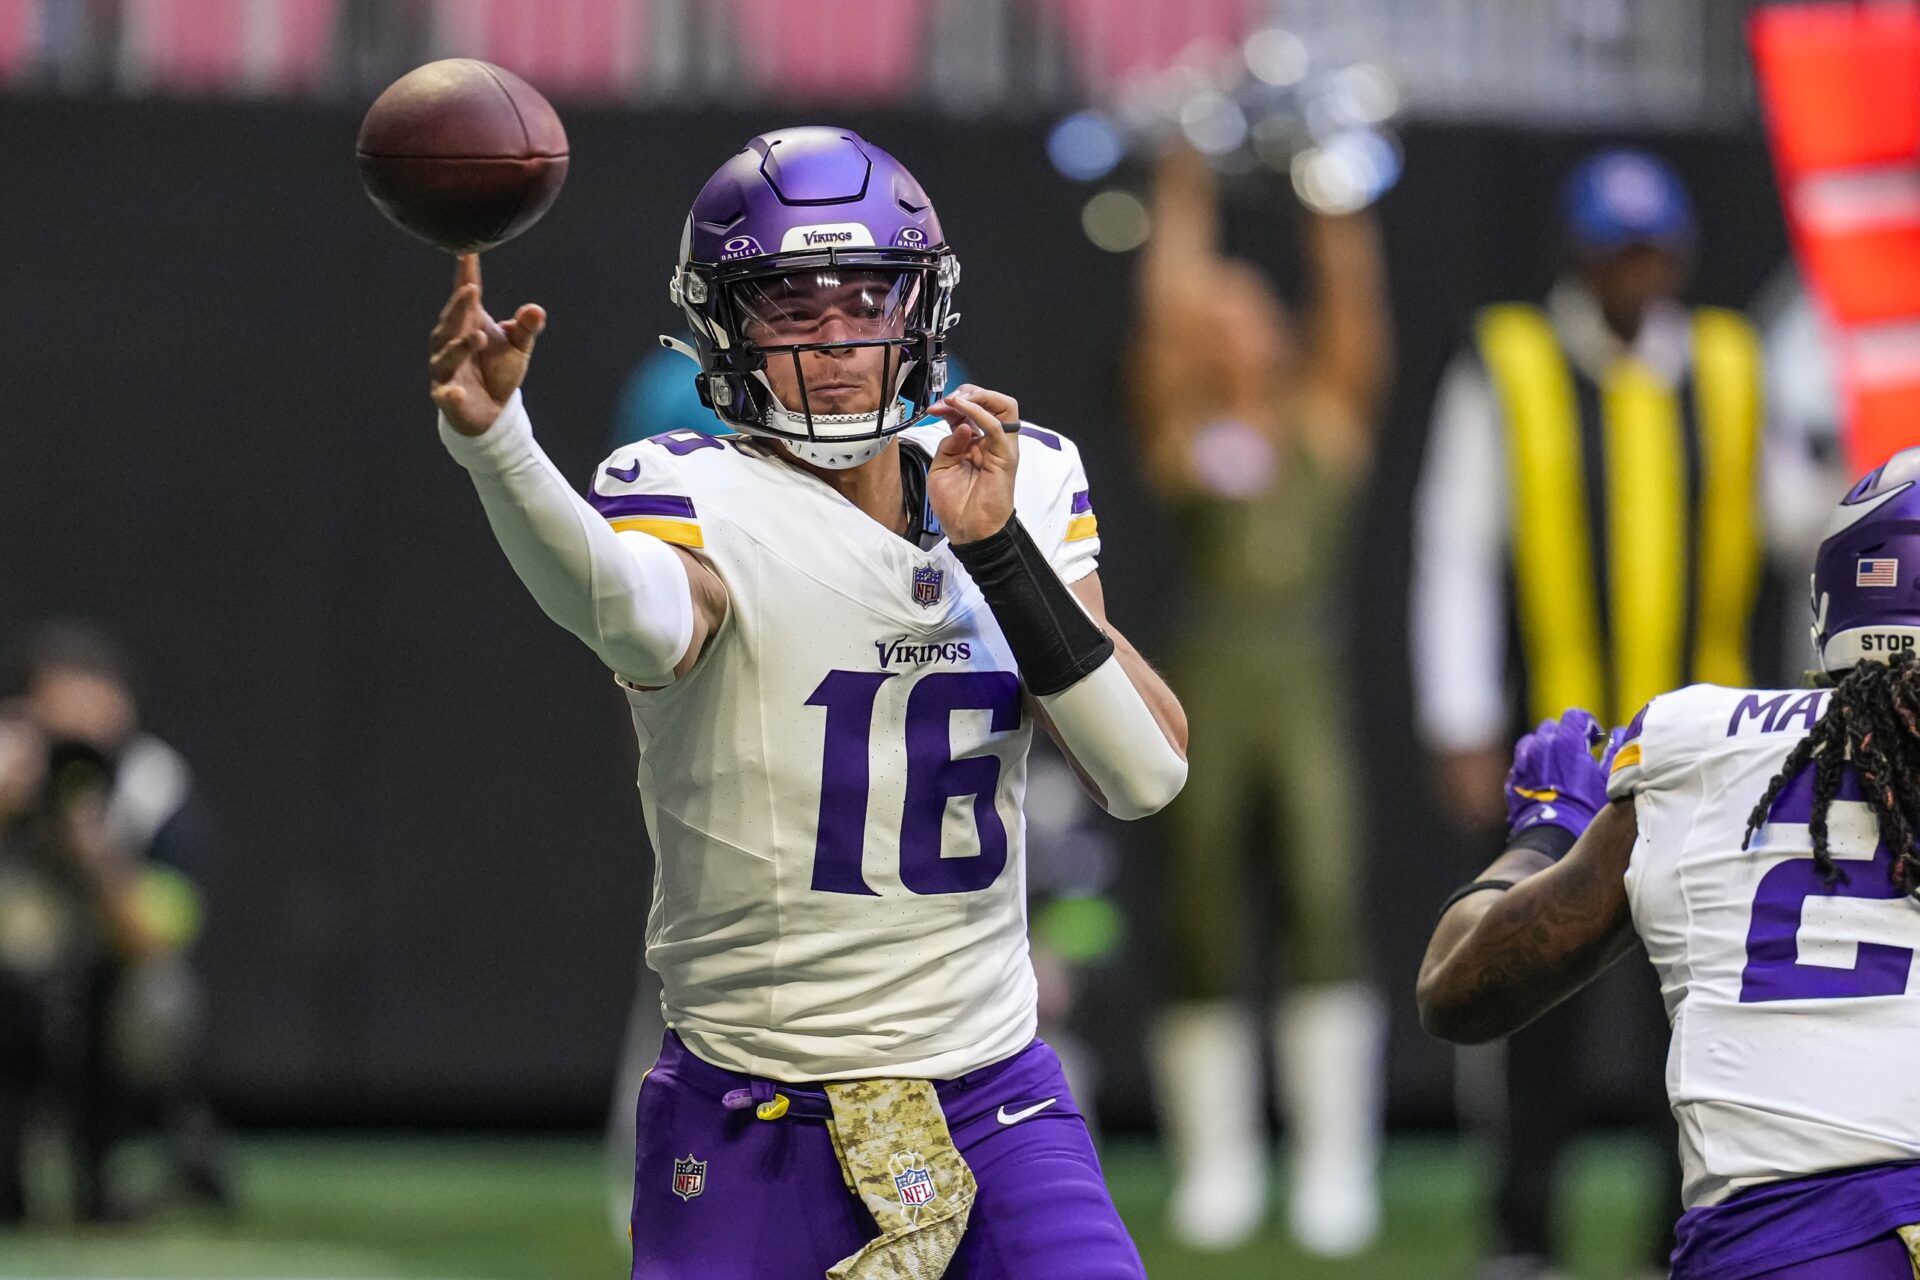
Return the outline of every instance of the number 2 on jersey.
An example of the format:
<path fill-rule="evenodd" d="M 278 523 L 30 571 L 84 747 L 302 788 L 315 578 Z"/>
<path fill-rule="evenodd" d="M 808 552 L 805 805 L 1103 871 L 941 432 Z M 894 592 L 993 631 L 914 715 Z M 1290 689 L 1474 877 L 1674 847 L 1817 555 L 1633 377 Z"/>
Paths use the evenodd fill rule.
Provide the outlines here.
<path fill-rule="evenodd" d="M 1768 869 L 1757 888 L 1747 940 L 1747 959 L 1742 978 L 1740 1003 L 1901 995 L 1905 991 L 1913 958 L 1912 948 L 1859 941 L 1851 969 L 1800 963 L 1798 938 L 1806 901 L 1816 895 L 1878 900 L 1906 897 L 1892 881 L 1893 854 L 1884 843 L 1878 843 L 1870 861 L 1848 859 L 1842 865 L 1846 877 L 1829 888 L 1812 857 L 1792 859 Z M 1793 780 L 1769 809 L 1770 823 L 1806 824 L 1812 817 L 1812 774 L 1809 770 Z M 1844 773 L 1836 800 L 1862 801 L 1863 797 L 1856 775 Z"/>
<path fill-rule="evenodd" d="M 1012 732 L 1021 724 L 1020 682 L 1016 674 L 1004 671 L 933 672 L 919 679 L 908 695 L 905 717 L 906 785 L 899 845 L 901 883 L 912 893 L 922 895 L 974 892 L 990 886 L 1005 868 L 1008 852 L 1006 828 L 995 806 L 1002 761 L 992 754 L 953 758 L 949 728 L 954 711 L 988 711 L 991 733 Z M 876 702 L 882 685 L 900 673 L 834 670 L 811 693 L 805 705 L 826 708 L 825 743 L 812 889 L 829 892 L 875 896 L 862 871 L 870 787 L 869 750 Z M 975 857 L 942 857 L 942 835 L 949 799 L 970 795 L 979 848 Z"/>

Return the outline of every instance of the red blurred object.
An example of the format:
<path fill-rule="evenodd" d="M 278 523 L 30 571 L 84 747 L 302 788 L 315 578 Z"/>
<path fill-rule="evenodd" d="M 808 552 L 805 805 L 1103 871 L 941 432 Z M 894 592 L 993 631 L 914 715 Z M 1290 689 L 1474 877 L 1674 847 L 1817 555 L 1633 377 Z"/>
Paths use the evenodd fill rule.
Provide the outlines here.
<path fill-rule="evenodd" d="M 927 74 L 922 58 L 930 0 L 733 0 L 734 32 L 756 81 L 794 98 L 842 101 L 885 101 L 903 98 Z"/>
<path fill-rule="evenodd" d="M 1838 334 L 1837 360 L 1846 397 L 1845 444 L 1855 470 L 1868 470 L 1899 449 L 1920 442 L 1920 7 L 1804 4 L 1757 9 L 1750 31 L 1787 222 L 1804 276 Z"/>
<path fill-rule="evenodd" d="M 316 88 L 327 73 L 333 32 L 342 0 L 126 0 L 123 12 L 126 46 L 134 53 L 129 75 L 168 90 L 189 93 L 222 93 L 247 90 L 285 92 Z"/>
<path fill-rule="evenodd" d="M 441 47 L 459 50 L 488 61 L 508 65 L 554 94 L 578 98 L 614 98 L 629 95 L 646 81 L 650 5 L 642 0 L 435 0 L 435 26 Z"/>
<path fill-rule="evenodd" d="M 1169 67 L 1195 42 L 1207 42 L 1228 51 L 1271 14 L 1272 6 L 1257 0 L 1184 0 L 1180 3 L 1140 4 L 1133 0 L 1044 0 L 1069 35 L 1084 79 L 1094 85 L 1114 85 L 1137 73 L 1156 72 Z"/>
<path fill-rule="evenodd" d="M 21 73 L 30 61 L 35 51 L 33 38 L 38 0 L 0 0 L 0 83 Z"/>

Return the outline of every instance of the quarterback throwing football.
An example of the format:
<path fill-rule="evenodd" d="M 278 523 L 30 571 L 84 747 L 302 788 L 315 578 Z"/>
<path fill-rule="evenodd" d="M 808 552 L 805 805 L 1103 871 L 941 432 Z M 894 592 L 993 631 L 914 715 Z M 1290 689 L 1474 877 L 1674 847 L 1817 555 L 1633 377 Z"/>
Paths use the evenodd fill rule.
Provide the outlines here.
<path fill-rule="evenodd" d="M 701 397 L 737 435 L 673 431 L 621 449 L 597 468 L 583 500 L 536 445 L 520 389 L 545 314 L 530 304 L 498 323 L 482 309 L 477 259 L 466 258 L 432 339 L 432 390 L 446 447 L 469 472 L 499 543 L 542 609 L 606 662 L 629 703 L 642 754 L 638 778 L 657 867 L 646 954 L 663 981 L 667 1042 L 639 1097 L 633 1277 L 736 1280 L 814 1277 L 1137 1278 L 1145 1273 L 1107 1192 L 1087 1133 L 1053 1053 L 1037 1039 L 1025 916 L 1022 797 L 1032 725 L 1045 724 L 1108 811 L 1126 819 L 1157 811 L 1185 782 L 1186 721 L 1174 695 L 1106 618 L 1096 564 L 1100 540 L 1077 448 L 1067 438 L 1020 422 L 1013 398 L 970 385 L 941 396 L 957 266 L 925 191 L 895 159 L 846 130 L 810 126 L 757 136 L 706 183 L 689 214 L 671 287 L 691 335 Z"/>

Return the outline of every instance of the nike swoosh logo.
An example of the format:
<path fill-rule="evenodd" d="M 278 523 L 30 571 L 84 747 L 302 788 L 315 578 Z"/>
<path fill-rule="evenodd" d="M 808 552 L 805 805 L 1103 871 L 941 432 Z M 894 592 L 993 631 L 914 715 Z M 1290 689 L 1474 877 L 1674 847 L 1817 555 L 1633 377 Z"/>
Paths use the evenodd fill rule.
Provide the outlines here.
<path fill-rule="evenodd" d="M 641 464 L 636 461 L 630 468 L 624 471 L 611 465 L 605 469 L 607 474 L 623 482 L 632 482 L 636 480 L 641 470 Z"/>
<path fill-rule="evenodd" d="M 997 1111 L 998 1122 L 1003 1125 L 1013 1125 L 1038 1113 L 1053 1105 L 1057 1101 L 1057 1097 L 1051 1097 L 1031 1106 L 1015 1112 L 1009 1112 L 1003 1104 Z"/>

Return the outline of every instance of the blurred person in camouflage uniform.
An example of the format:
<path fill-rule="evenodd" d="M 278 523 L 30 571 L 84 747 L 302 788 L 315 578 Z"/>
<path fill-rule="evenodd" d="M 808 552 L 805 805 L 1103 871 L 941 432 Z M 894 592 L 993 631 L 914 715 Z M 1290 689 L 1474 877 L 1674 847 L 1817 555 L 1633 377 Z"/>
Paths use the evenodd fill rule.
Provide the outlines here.
<path fill-rule="evenodd" d="M 1154 178 L 1150 239 L 1143 249 L 1131 369 L 1134 413 L 1145 440 L 1145 474 L 1168 508 L 1180 554 L 1187 607 L 1167 665 L 1192 711 L 1191 782 L 1169 811 L 1171 848 L 1167 927 L 1171 935 L 1173 1001 L 1160 1012 L 1150 1039 L 1160 1113 L 1177 1167 L 1172 1226 L 1195 1247 L 1230 1248 L 1258 1229 L 1267 1205 L 1261 1046 L 1245 984 L 1271 962 L 1251 944 L 1245 907 L 1277 880 L 1279 899 L 1262 907 L 1279 940 L 1285 982 L 1269 1029 L 1291 1157 L 1290 1228 L 1309 1251 L 1338 1256 L 1363 1250 L 1376 1232 L 1384 1009 L 1365 972 L 1363 817 L 1356 803 L 1343 621 L 1335 604 L 1347 561 L 1346 525 L 1366 479 L 1391 355 L 1383 258 L 1372 214 L 1306 214 L 1302 231 L 1311 298 L 1300 325 L 1258 267 L 1223 252 L 1215 178 L 1199 156 L 1179 150 L 1162 158 Z"/>

